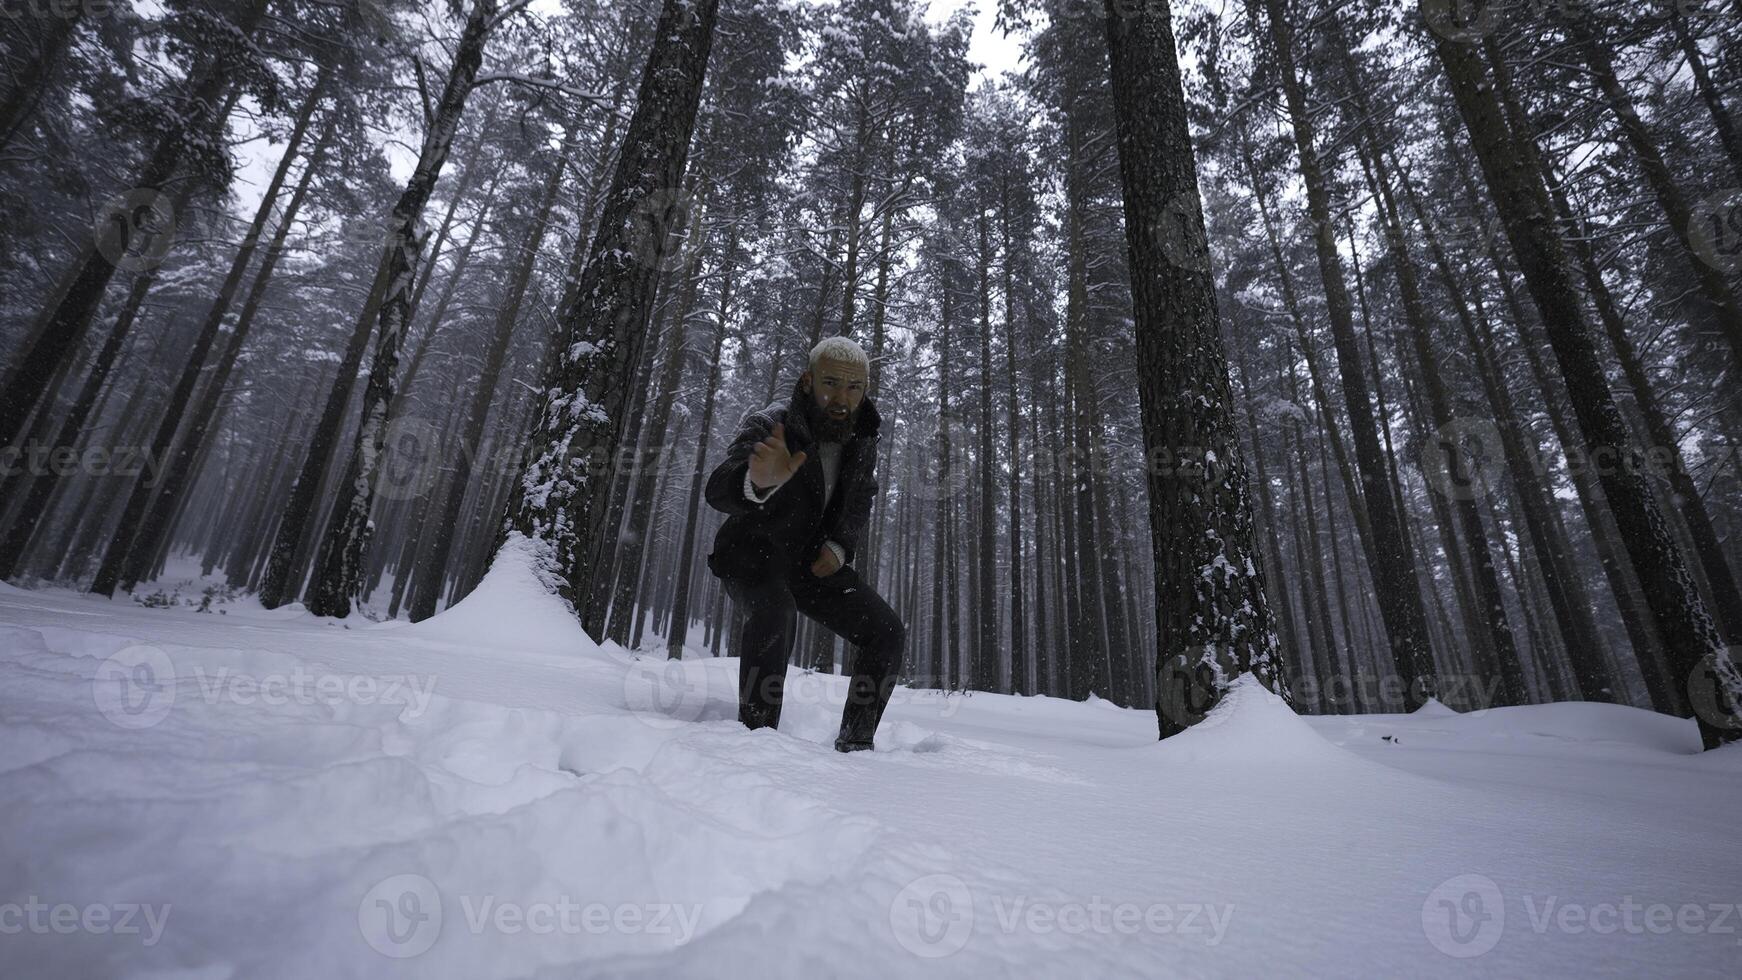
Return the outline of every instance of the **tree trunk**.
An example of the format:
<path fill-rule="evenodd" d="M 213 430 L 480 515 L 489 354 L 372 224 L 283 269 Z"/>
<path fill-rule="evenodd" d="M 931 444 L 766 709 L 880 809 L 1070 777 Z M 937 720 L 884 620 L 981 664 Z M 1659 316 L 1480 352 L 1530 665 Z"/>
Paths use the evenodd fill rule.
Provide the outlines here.
<path fill-rule="evenodd" d="M 1554 502 L 1549 488 L 1545 485 L 1535 449 L 1526 444 L 1523 426 L 1497 366 L 1497 355 L 1476 323 L 1459 280 L 1411 181 L 1404 177 L 1402 184 L 1458 318 L 1496 424 L 1501 449 L 1517 493 L 1519 508 L 1542 575 L 1547 596 L 1582 696 L 1587 700 L 1608 700 L 1613 698 L 1602 663 L 1603 642 L 1592 615 L 1590 599 L 1579 578 L 1569 544 L 1554 522 Z"/>
<path fill-rule="evenodd" d="M 435 511 L 434 540 L 413 594 L 409 615 L 414 622 L 432 617 L 444 583 L 464 497 L 470 482 L 473 460 L 483 448 L 482 440 L 491 405 L 495 400 L 527 290 L 530 285 L 566 171 L 569 142 L 555 159 L 535 211 L 536 217 L 491 332 L 478 382 L 474 385 L 462 425 L 456 452 L 451 455 L 455 469 Z"/>
<path fill-rule="evenodd" d="M 1065 519 L 1071 526 L 1071 546 L 1065 556 L 1072 573 L 1071 612 L 1066 693 L 1072 700 L 1086 700 L 1107 667 L 1101 607 L 1103 597 L 1098 564 L 1089 553 L 1093 539 L 1093 498 L 1087 470 L 1090 434 L 1086 406 L 1092 396 L 1086 377 L 1088 299 L 1086 221 L 1089 208 L 1083 126 L 1075 107 L 1065 113 L 1066 166 L 1065 183 L 1067 266 L 1065 385 L 1066 407 L 1059 458 L 1068 492 Z"/>
<path fill-rule="evenodd" d="M 734 223 L 720 259 L 720 293 L 716 316 L 717 324 L 714 344 L 708 360 L 709 373 L 699 420 L 697 444 L 686 508 L 686 519 L 678 566 L 678 589 L 672 600 L 671 625 L 666 639 L 669 659 L 681 659 L 688 633 L 691 577 L 689 571 L 695 563 L 698 549 L 698 526 L 701 515 L 701 497 L 707 474 L 706 461 L 709 447 L 721 370 L 721 355 L 727 331 L 739 242 L 740 230 Z"/>
<path fill-rule="evenodd" d="M 1293 274 L 1285 258 L 1279 236 L 1247 132 L 1242 128 L 1239 133 L 1244 166 L 1267 240 L 1272 261 L 1276 268 L 1282 297 L 1307 369 L 1310 391 L 1319 411 L 1327 415 L 1331 413 L 1331 402 L 1316 352 L 1309 336 Z M 1330 443 L 1356 527 L 1360 545 L 1370 568 L 1376 564 L 1378 558 L 1373 548 L 1371 526 L 1341 435 L 1333 431 Z M 1394 488 L 1397 481 L 1393 472 L 1390 482 Z M 1357 264 L 1356 279 L 1359 284 L 1359 268 Z"/>
<path fill-rule="evenodd" d="M 597 488 L 610 485 L 609 477 L 596 478 L 589 468 L 601 462 L 609 474 L 623 433 L 623 410 L 644 338 L 666 237 L 677 218 L 676 207 L 713 36 L 719 0 L 665 0 L 633 115 L 591 253 L 575 293 L 575 303 L 563 312 L 549 365 L 533 443 L 538 448 L 507 507 L 506 529 L 532 540 L 539 562 L 557 578 L 557 594 L 569 603 L 593 595 L 592 577 L 599 568 L 610 538 L 604 523 L 608 500 Z M 588 635 L 600 637 L 604 612 L 597 604 L 577 610 Z"/>
<path fill-rule="evenodd" d="M 1374 563 L 1370 571 L 1398 673 L 1405 683 L 1404 708 L 1413 711 L 1437 691 L 1426 627 L 1426 617 L 1414 564 L 1385 466 L 1376 423 L 1354 333 L 1352 308 L 1336 243 L 1328 181 L 1320 161 L 1314 129 L 1294 59 L 1293 31 L 1287 20 L 1283 0 L 1265 0 L 1279 79 L 1288 107 L 1314 235 L 1315 244 L 1360 478 L 1373 536 Z"/>
<path fill-rule="evenodd" d="M 641 423 L 645 437 L 634 474 L 626 490 L 624 525 L 616 537 L 616 559 L 620 569 L 615 582 L 605 636 L 629 648 L 631 627 L 638 605 L 639 580 L 650 550 L 653 517 L 657 504 L 657 488 L 667 453 L 677 442 L 671 428 L 671 417 L 684 369 L 689 362 L 688 327 L 699 289 L 703 252 L 700 242 L 705 201 L 691 206 L 681 248 L 687 259 L 681 267 L 681 281 L 670 321 L 668 350 L 655 382 L 646 394 L 649 404 Z"/>
<path fill-rule="evenodd" d="M 1638 116 L 1630 96 L 1617 79 L 1608 49 L 1584 22 L 1583 15 L 1560 18 L 1591 71 L 1599 92 L 1615 117 L 1622 134 L 1666 218 L 1669 230 L 1709 306 L 1709 311 L 1729 343 L 1733 373 L 1742 377 L 1742 305 L 1717 266 L 1701 258 L 1690 237 L 1693 225 L 1692 212 L 1643 120 Z"/>
<path fill-rule="evenodd" d="M 1023 466 L 1019 447 L 1021 416 L 1017 383 L 1018 341 L 1016 310 L 1018 306 L 1013 273 L 1013 241 L 1011 232 L 1008 181 L 1001 188 L 1000 224 L 1003 254 L 1004 335 L 1006 344 L 1005 381 L 1008 402 L 1006 417 L 1006 450 L 1010 465 L 1009 504 L 1007 531 L 1010 553 L 1010 687 L 1011 693 L 1026 694 L 1032 692 L 1027 679 L 1028 665 L 1023 548 L 1024 532 L 1020 477 Z M 879 294 L 882 290 L 884 269 L 879 267 Z"/>
<path fill-rule="evenodd" d="M 1742 594 L 1704 500 L 1680 448 L 1681 443 L 1659 400 L 1586 239 L 1581 237 L 1571 242 L 1599 320 L 1614 351 L 1652 444 L 1669 457 L 1661 469 L 1691 538 L 1726 645 L 1742 645 Z M 1577 226 L 1561 185 L 1550 172 L 1547 183 L 1561 221 L 1571 228 Z"/>
<path fill-rule="evenodd" d="M 1247 439 L 1251 446 L 1261 523 L 1254 531 L 1265 542 L 1267 579 L 1272 607 L 1278 615 L 1280 651 L 1293 676 L 1299 676 L 1305 665 L 1301 649 L 1298 629 L 1294 620 L 1291 591 L 1288 587 L 1280 548 L 1281 526 L 1278 522 L 1272 488 L 1267 471 L 1264 453 L 1257 426 L 1258 410 L 1250 388 L 1250 362 L 1244 354 L 1249 339 L 1240 328 L 1240 317 L 1236 314 L 1230 321 L 1230 333 L 1241 367 L 1239 375 Z"/>
<path fill-rule="evenodd" d="M 317 615 L 343 617 L 349 614 L 352 601 L 358 599 L 374 528 L 371 519 L 379 467 L 386 448 L 399 352 L 408 321 L 416 271 L 423 242 L 419 230 L 424 211 L 447 160 L 484 53 L 485 44 L 496 17 L 498 0 L 474 0 L 447 81 L 429 122 L 417 164 L 389 218 L 389 239 L 383 259 L 385 288 L 379 312 L 376 346 L 362 404 L 361 419 L 345 476 L 335 487 L 336 499 L 306 599 L 309 610 Z"/>
<path fill-rule="evenodd" d="M 185 359 L 151 444 L 152 458 L 162 458 L 169 453 L 214 344 L 255 253 L 324 91 L 326 75 L 322 75 L 305 101 L 254 218 Z M 147 511 L 157 496 L 158 488 L 143 476 L 133 485 L 114 535 L 102 559 L 90 592 L 110 597 L 118 585 L 129 592 L 143 570 L 138 566 L 156 552 L 164 527 L 148 524 Z M 201 447 L 197 442 L 183 442 L 170 461 L 172 476 L 176 467 L 186 470 Z M 133 552 L 139 532 L 145 532 L 144 553 L 137 561 Z"/>
<path fill-rule="evenodd" d="M 1379 216 L 1389 246 L 1414 353 L 1434 431 L 1428 446 L 1437 451 L 1431 458 L 1439 465 L 1423 471 L 1439 473 L 1443 478 L 1428 480 L 1428 491 L 1447 497 L 1468 552 L 1470 572 L 1480 601 L 1480 621 L 1486 629 L 1498 676 L 1509 704 L 1529 702 L 1517 646 L 1505 611 L 1504 596 L 1475 498 L 1491 489 L 1479 484 L 1481 477 L 1466 470 L 1470 451 L 1453 416 L 1451 401 L 1430 332 L 1432 328 L 1384 166 L 1368 147 L 1361 150 L 1363 169 L 1379 203 Z M 1604 677 L 1602 684 L 1591 693 L 1599 694 L 1608 686 Z"/>
<path fill-rule="evenodd" d="M 222 147 L 227 113 L 219 111 L 218 102 L 239 70 L 228 51 L 223 55 L 202 58 L 185 85 L 186 105 L 175 107 L 177 124 L 161 138 L 130 184 L 131 190 L 120 207 L 112 207 L 104 216 L 94 242 L 82 249 L 66 279 L 67 284 L 0 390 L 0 448 L 14 444 L 32 410 L 70 357 L 79 349 L 118 267 L 137 261 L 152 262 L 152 253 L 173 233 L 174 211 L 164 214 L 162 194 L 182 162 L 187 146 L 200 141 Z M 244 0 L 229 24 L 239 40 L 251 37 L 263 17 L 268 0 Z M 167 216 L 169 228 L 157 226 Z"/>
<path fill-rule="evenodd" d="M 1704 745 L 1709 749 L 1742 736 L 1742 674 L 1727 653 L 1642 475 L 1644 463 L 1611 396 L 1571 275 L 1534 145 L 1510 131 L 1480 55 L 1470 46 L 1439 38 L 1435 48 L 1504 227 L 1564 375 L 1589 459 L 1611 462 L 1600 469 L 1599 479 L 1678 678 L 1688 682 Z"/>
<path fill-rule="evenodd" d="M 188 421 L 175 453 L 170 459 L 168 475 L 155 491 L 155 500 L 139 530 L 120 585 L 129 592 L 143 574 L 145 557 L 160 550 L 171 530 L 171 517 L 193 478 L 195 457 L 205 444 L 210 426 L 220 416 L 219 407 L 236 363 L 259 312 L 277 266 L 284 253 L 285 244 L 328 147 L 332 129 L 330 120 L 308 156 L 307 166 L 281 216 L 279 224 L 223 350 Z"/>
<path fill-rule="evenodd" d="M 1136 325 L 1139 387 L 1148 476 L 1157 615 L 1156 704 L 1160 737 L 1167 737 L 1200 720 L 1238 674 L 1249 672 L 1287 699 L 1288 695 L 1254 532 L 1248 481 L 1235 427 L 1233 400 L 1225 354 L 1170 15 L 1163 6 L 1119 11 L 1107 0 L 1107 31 Z"/>
<path fill-rule="evenodd" d="M 77 442 L 115 365 L 136 322 L 144 301 L 156 282 L 159 268 L 153 268 L 136 275 L 127 299 L 102 347 L 99 351 L 74 403 L 63 418 L 53 446 L 72 446 Z M 0 500 L 13 500 L 29 479 L 28 490 L 0 541 L 0 580 L 11 578 L 20 570 L 34 534 L 47 514 L 56 489 L 64 484 L 62 479 L 52 474 L 39 474 L 32 481 L 25 468 L 21 467 L 0 485 Z"/>
<path fill-rule="evenodd" d="M 978 283 L 980 312 L 978 466 L 980 476 L 978 525 L 979 557 L 978 575 L 979 591 L 976 602 L 979 615 L 978 638 L 975 661 L 974 687 L 979 690 L 998 691 L 1002 646 L 999 641 L 1000 604 L 997 592 L 996 461 L 993 437 L 992 395 L 994 363 L 991 351 L 991 274 L 992 252 L 989 219 L 982 205 L 976 217 L 978 245 Z"/>
<path fill-rule="evenodd" d="M 1051 513 L 1054 508 L 1043 506 L 1047 499 L 1041 471 L 1051 468 L 1039 464 L 1047 456 L 1043 453 L 1039 418 L 1041 414 L 1037 407 L 1027 413 L 1029 453 L 1019 457 L 1029 461 L 1034 519 L 1031 524 L 1034 541 L 1034 645 L 1032 661 L 1033 683 L 1031 693 L 1051 695 L 1056 690 L 1050 678 L 1056 653 L 1050 632 L 1050 610 L 1061 586 L 1048 573 L 1055 565 Z M 1032 360 L 1038 361 L 1041 334 L 1039 326 L 1031 317 L 1029 321 Z M 1040 400 L 1039 367 L 1028 373 L 1031 397 Z"/>
<path fill-rule="evenodd" d="M 1569 465 L 1568 474 L 1580 503 L 1598 559 L 1656 710 L 1672 713 L 1687 711 L 1680 683 L 1670 677 L 1659 634 L 1648 613 L 1642 611 L 1643 598 L 1629 557 L 1616 548 L 1608 506 L 1588 466 Z M 1483 253 L 1492 267 L 1505 309 L 1519 338 L 1519 346 L 1538 389 L 1555 438 L 1570 460 L 1578 445 L 1560 398 L 1560 393 L 1540 355 L 1540 341 L 1513 287 L 1512 270 L 1503 262 L 1495 242 L 1486 242 Z M 1480 195 L 1447 119 L 1441 133 L 1470 207 L 1479 207 Z M 1484 310 L 1480 289 L 1470 294 L 1486 346 L 1500 348 Z M 1558 510 L 1550 512 L 1551 520 L 1560 523 Z M 1566 538 L 1564 528 L 1557 533 Z"/>

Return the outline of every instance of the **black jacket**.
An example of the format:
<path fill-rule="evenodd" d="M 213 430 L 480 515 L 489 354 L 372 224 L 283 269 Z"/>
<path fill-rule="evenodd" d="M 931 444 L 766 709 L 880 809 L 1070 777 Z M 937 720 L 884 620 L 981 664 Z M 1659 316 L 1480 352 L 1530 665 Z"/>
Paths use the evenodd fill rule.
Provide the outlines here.
<path fill-rule="evenodd" d="M 844 442 L 835 492 L 824 508 L 824 475 L 803 402 L 811 397 L 798 382 L 786 403 L 774 403 L 745 417 L 723 460 L 711 472 L 705 491 L 708 505 L 729 515 L 718 532 L 708 562 L 711 571 L 720 578 L 756 578 L 807 570 L 826 540 L 836 541 L 846 551 L 846 564 L 852 563 L 877 490 L 875 467 L 881 416 L 869 396 L 862 402 L 852 438 Z M 746 498 L 744 486 L 752 446 L 769 436 L 777 423 L 784 423 L 785 441 L 790 452 L 806 451 L 807 460 L 786 484 L 760 504 Z"/>

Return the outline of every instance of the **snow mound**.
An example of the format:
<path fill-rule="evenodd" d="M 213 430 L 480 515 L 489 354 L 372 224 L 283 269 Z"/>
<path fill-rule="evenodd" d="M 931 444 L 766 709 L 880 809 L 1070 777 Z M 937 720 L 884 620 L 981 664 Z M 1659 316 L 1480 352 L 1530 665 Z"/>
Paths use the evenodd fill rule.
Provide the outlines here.
<path fill-rule="evenodd" d="M 874 754 L 833 752 L 846 678 L 792 669 L 780 729 L 746 730 L 735 721 L 735 658 L 677 662 L 522 652 L 528 636 L 584 644 L 526 555 L 505 555 L 479 596 L 422 629 L 340 629 L 312 616 L 279 624 L 100 600 L 50 587 L 0 603 L 0 911 L 34 901 L 39 912 L 0 916 L 0 975 L 37 977 L 676 978 L 746 973 L 768 980 L 805 977 L 1249 976 L 1285 972 L 1301 976 L 1737 976 L 1732 910 L 1742 869 L 1733 816 L 1742 810 L 1742 745 L 1685 756 L 1621 741 L 1695 734 L 1692 723 L 1582 703 L 1451 715 L 1300 716 L 1245 676 L 1203 724 L 1157 744 L 1154 712 L 978 692 L 973 697 L 896 688 Z M 449 622 L 489 642 L 443 643 Z M 1334 751 L 1311 732 L 1350 743 Z"/>
<path fill-rule="evenodd" d="M 1562 702 L 1481 709 L 1460 713 L 1431 702 L 1414 713 L 1315 717 L 1313 725 L 1336 745 L 1362 745 L 1378 740 L 1397 746 L 1464 752 L 1524 751 L 1560 757 L 1587 754 L 1592 751 L 1685 755 L 1699 754 L 1701 743 L 1695 722 L 1645 709 L 1603 702 Z"/>
<path fill-rule="evenodd" d="M 1675 753 L 1697 753 L 1700 749 L 1698 730 L 1693 721 L 1630 706 L 1599 702 L 1560 702 L 1548 704 L 1514 706 L 1474 712 L 1460 717 L 1459 724 L 1469 733 L 1504 738 L 1536 738 L 1576 742 L 1622 744 L 1650 750 Z"/>
<path fill-rule="evenodd" d="M 1159 743 L 1161 750 L 1179 754 L 1181 761 L 1197 763 L 1259 764 L 1282 761 L 1292 764 L 1317 761 L 1332 762 L 1350 760 L 1350 756 L 1323 737 L 1278 696 L 1270 691 L 1251 673 L 1244 673 L 1234 680 L 1219 703 L 1198 724 Z"/>
<path fill-rule="evenodd" d="M 1117 703 L 1102 697 L 1091 690 L 1083 704 L 1104 710 L 1121 711 L 1127 710 Z"/>
<path fill-rule="evenodd" d="M 492 560 L 491 567 L 477 587 L 461 601 L 433 617 L 405 629 L 402 634 L 433 640 L 494 648 L 565 654 L 596 654 L 600 647 L 584 632 L 570 604 L 557 595 L 555 577 L 544 545 L 516 533 L 509 536 Z"/>
<path fill-rule="evenodd" d="M 961 739 L 941 734 L 908 721 L 894 720 L 883 725 L 877 739 L 879 749 L 886 751 L 905 751 L 921 754 L 939 752 L 951 747 L 964 744 Z"/>
<path fill-rule="evenodd" d="M 1413 717 L 1424 719 L 1450 717 L 1458 716 L 1459 712 L 1451 708 L 1436 698 L 1430 698 L 1415 711 L 1411 713 Z"/>
<path fill-rule="evenodd" d="M 20 596 L 24 595 L 24 590 L 17 588 L 0 580 L 0 595 L 15 595 Z"/>
<path fill-rule="evenodd" d="M 1701 752 L 1695 761 L 1699 765 L 1704 766 L 1716 771 L 1742 773 L 1742 742 L 1734 742 L 1715 749 Z"/>

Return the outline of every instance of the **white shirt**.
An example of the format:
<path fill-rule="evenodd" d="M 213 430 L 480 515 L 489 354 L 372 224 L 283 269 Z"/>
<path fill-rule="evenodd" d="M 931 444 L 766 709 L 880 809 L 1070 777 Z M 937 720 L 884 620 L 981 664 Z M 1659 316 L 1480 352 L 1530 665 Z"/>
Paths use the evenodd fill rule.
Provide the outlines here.
<path fill-rule="evenodd" d="M 838 482 L 843 446 L 838 442 L 822 442 L 816 446 L 819 463 L 822 467 L 825 487 L 824 504 L 826 509 Z M 745 498 L 757 503 L 764 503 L 785 484 L 784 480 L 758 495 L 747 471 L 744 486 Z M 843 546 L 831 539 L 824 543 L 833 551 L 842 565 L 846 565 L 846 555 Z"/>
<path fill-rule="evenodd" d="M 825 487 L 825 508 L 831 499 L 838 480 L 843 444 L 836 442 L 822 442 L 817 447 L 820 463 L 823 471 Z"/>

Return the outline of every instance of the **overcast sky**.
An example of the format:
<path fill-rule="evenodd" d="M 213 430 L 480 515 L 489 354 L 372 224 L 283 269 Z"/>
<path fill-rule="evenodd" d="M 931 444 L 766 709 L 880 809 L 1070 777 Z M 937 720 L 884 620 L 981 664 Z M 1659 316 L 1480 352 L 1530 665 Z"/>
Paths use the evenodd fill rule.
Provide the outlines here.
<path fill-rule="evenodd" d="M 1007 37 L 993 27 L 996 14 L 997 0 L 934 0 L 929 9 L 930 21 L 941 22 L 959 8 L 974 7 L 976 11 L 975 26 L 969 53 L 970 59 L 984 66 L 974 80 L 976 84 L 982 77 L 995 79 L 1007 71 L 1020 70 L 1020 38 L 1014 35 Z"/>

